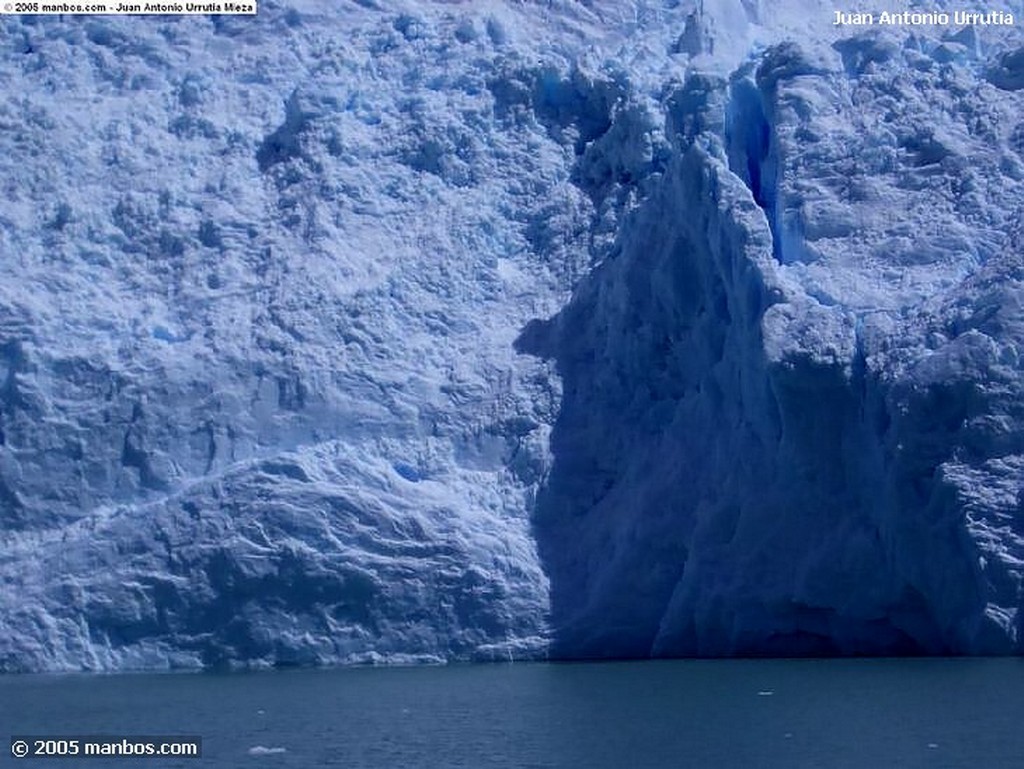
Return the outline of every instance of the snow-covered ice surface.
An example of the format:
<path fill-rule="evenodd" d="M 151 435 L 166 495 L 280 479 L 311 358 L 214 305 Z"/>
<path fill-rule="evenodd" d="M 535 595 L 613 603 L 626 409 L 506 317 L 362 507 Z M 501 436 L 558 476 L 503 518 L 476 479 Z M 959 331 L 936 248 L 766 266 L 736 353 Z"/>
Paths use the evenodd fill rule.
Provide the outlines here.
<path fill-rule="evenodd" d="M 257 18 L 3 17 L 0 108 L 0 670 L 70 670 L 616 655 L 939 652 L 1008 653 L 1024 651 L 1024 363 L 1024 6 L 1010 3 L 1017 27 L 884 29 L 833 28 L 830 5 L 789 2 L 371 2 L 264 3 Z"/>

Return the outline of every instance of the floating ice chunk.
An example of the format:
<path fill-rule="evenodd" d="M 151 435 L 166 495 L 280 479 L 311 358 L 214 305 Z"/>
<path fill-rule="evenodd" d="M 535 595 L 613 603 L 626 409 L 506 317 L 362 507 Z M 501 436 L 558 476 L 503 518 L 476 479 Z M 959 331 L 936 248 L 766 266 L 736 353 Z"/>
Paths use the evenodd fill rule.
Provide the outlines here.
<path fill-rule="evenodd" d="M 259 744 L 248 749 L 247 753 L 252 756 L 274 755 L 287 753 L 287 749 L 283 747 L 266 747 Z"/>

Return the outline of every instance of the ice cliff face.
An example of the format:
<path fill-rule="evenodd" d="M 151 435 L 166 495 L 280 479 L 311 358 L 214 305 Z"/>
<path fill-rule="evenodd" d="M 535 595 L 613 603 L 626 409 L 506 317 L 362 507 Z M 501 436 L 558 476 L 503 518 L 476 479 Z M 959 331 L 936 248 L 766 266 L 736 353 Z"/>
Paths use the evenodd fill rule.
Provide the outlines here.
<path fill-rule="evenodd" d="M 565 4 L 413 4 L 384 11 L 367 2 L 264 8 L 257 19 L 6 19 L 0 114 L 6 205 L 0 221 L 0 669 L 22 670 L 580 656 L 1022 651 L 1021 565 L 1024 560 L 1024 265 L 1024 67 L 1017 30 L 885 32 L 832 29 L 828 10 L 810 35 L 782 5 L 771 17 L 753 5 Z"/>
<path fill-rule="evenodd" d="M 791 43 L 774 47 L 730 80 L 693 76 L 667 100 L 673 156 L 624 225 L 616 249 L 579 287 L 570 305 L 550 323 L 532 328 L 520 344 L 557 359 L 565 394 L 551 443 L 555 461 L 536 513 L 539 549 L 551 577 L 556 650 L 581 655 L 1009 652 L 1019 649 L 1022 457 L 1020 353 L 1022 262 L 1014 230 L 1022 221 L 1019 160 L 1003 142 L 1022 113 L 1015 95 L 946 67 L 923 42 L 902 49 L 871 37 L 838 43 L 836 59 L 813 59 Z M 873 63 L 851 70 L 850 59 L 860 55 Z"/>

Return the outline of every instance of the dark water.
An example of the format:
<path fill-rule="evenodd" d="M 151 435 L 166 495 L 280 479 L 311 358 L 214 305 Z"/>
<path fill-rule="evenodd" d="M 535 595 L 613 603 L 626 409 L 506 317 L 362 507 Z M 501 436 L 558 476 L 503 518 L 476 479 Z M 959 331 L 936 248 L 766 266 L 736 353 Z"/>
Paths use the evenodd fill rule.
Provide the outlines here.
<path fill-rule="evenodd" d="M 648 767 L 778 769 L 1023 768 L 1024 764 L 1024 659 L 690 661 L 599 664 L 529 664 L 224 674 L 0 677 L 0 766 L 183 767 L 210 769 L 225 767 L 371 767 L 641 769 Z M 202 759 L 14 759 L 8 754 L 10 734 L 196 734 L 204 738 Z M 285 751 L 252 755 L 255 746 Z"/>

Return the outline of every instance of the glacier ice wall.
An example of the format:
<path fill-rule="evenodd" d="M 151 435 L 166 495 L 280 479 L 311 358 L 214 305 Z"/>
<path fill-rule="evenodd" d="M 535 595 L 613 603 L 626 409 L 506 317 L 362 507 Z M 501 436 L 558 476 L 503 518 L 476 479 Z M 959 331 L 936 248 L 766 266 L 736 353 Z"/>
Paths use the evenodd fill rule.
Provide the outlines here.
<path fill-rule="evenodd" d="M 554 51 L 543 65 L 506 45 L 500 16 L 384 11 L 349 3 L 290 9 L 270 4 L 255 18 L 5 18 L 4 83 L 0 117 L 6 206 L 0 218 L 0 669 L 19 670 L 502 658 L 542 653 L 546 642 L 547 583 L 529 533 L 529 508 L 548 461 L 546 439 L 559 389 L 547 363 L 514 354 L 516 331 L 532 317 L 556 311 L 588 258 L 585 240 L 592 203 L 570 180 L 563 128 L 533 120 L 534 91 L 565 62 Z"/>
<path fill-rule="evenodd" d="M 1024 158 L 1019 43 L 1012 30 L 854 35 L 832 28 L 807 36 L 807 3 L 655 2 L 360 2 L 311 0 L 293 8 L 267 1 L 256 18 L 2 18 L 7 45 L 0 59 L 0 166 L 6 197 L 0 225 L 0 670 L 63 670 L 682 654 L 1019 651 L 1024 457 L 1021 423 L 1021 222 Z"/>
<path fill-rule="evenodd" d="M 950 63 L 944 44 L 917 40 L 903 46 L 869 35 L 839 41 L 830 52 L 783 42 L 728 78 L 693 75 L 666 100 L 673 156 L 621 227 L 616 245 L 555 318 L 527 329 L 520 348 L 556 359 L 564 396 L 551 441 L 554 463 L 534 516 L 538 547 L 551 579 L 554 649 L 567 656 L 1020 652 L 1024 432 L 1021 418 L 1022 216 L 1021 156 L 1010 138 L 1023 112 L 1015 96 Z"/>

